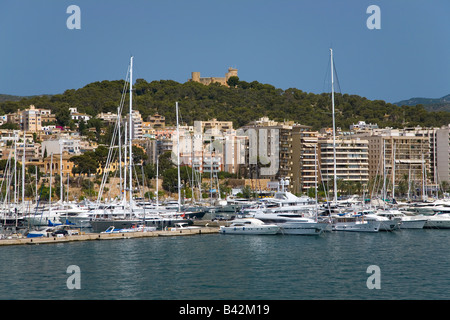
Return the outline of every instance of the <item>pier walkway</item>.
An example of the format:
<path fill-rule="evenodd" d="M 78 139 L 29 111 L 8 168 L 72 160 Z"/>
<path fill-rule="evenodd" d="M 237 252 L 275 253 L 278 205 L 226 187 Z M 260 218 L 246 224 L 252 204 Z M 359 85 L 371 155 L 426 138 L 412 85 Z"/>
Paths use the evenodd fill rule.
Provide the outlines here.
<path fill-rule="evenodd" d="M 207 226 L 205 227 L 201 227 L 194 229 L 179 229 L 155 231 L 151 231 L 143 232 L 145 231 L 129 232 L 107 233 L 82 233 L 78 235 L 63 235 L 44 237 L 22 238 L 0 239 L 0 246 L 15 245 L 21 245 L 26 244 L 31 245 L 55 243 L 61 243 L 78 241 L 99 240 L 110 240 L 121 239 L 140 238 L 166 236 L 182 236 L 206 234 L 218 233 L 220 228 Z"/>

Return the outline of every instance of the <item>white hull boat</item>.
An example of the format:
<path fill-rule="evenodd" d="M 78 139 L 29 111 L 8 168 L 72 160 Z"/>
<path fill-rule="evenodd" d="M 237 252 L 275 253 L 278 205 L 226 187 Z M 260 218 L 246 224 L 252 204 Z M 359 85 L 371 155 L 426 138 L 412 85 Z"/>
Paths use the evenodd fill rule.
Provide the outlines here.
<path fill-rule="evenodd" d="M 325 229 L 326 225 L 318 222 L 311 218 L 307 218 L 300 215 L 286 213 L 282 214 L 270 213 L 256 213 L 254 217 L 266 223 L 274 224 L 280 227 L 279 233 L 287 235 L 320 235 Z"/>
<path fill-rule="evenodd" d="M 399 228 L 402 229 L 422 229 L 427 221 L 426 217 L 420 216 L 413 216 L 407 215 L 401 211 L 399 210 L 393 209 L 391 210 L 384 210 L 378 211 L 378 214 L 393 220 L 398 220 L 400 221 Z"/>
<path fill-rule="evenodd" d="M 245 218 L 243 219 L 238 219 L 234 220 L 230 226 L 220 226 L 219 232 L 222 234 L 234 234 L 255 235 L 271 235 L 276 234 L 280 231 L 280 227 L 274 224 L 266 224 L 259 219 L 251 218 Z"/>
<path fill-rule="evenodd" d="M 364 215 L 364 220 L 367 221 L 379 221 L 380 223 L 380 231 L 392 231 L 396 229 L 399 229 L 401 223 L 400 219 L 390 219 L 386 217 L 376 214 L 366 214 L 368 215 Z"/>
<path fill-rule="evenodd" d="M 381 222 L 376 220 L 370 221 L 365 220 L 363 217 L 349 216 L 333 216 L 332 227 L 332 231 L 339 231 L 362 232 L 379 232 L 380 230 Z"/>
<path fill-rule="evenodd" d="M 431 216 L 427 216 L 427 221 L 424 226 L 424 228 L 446 229 L 450 229 L 450 214 L 446 213 L 435 213 L 437 214 Z"/>
<path fill-rule="evenodd" d="M 341 231 L 362 232 L 379 232 L 381 222 L 377 221 L 351 221 L 349 222 L 338 222 L 333 224 L 332 226 L 332 230 L 335 231 Z"/>
<path fill-rule="evenodd" d="M 400 227 L 402 229 L 423 229 L 427 220 L 425 219 L 409 219 L 411 220 L 406 219 L 402 219 L 402 221 Z"/>
<path fill-rule="evenodd" d="M 187 222 L 182 222 L 184 223 L 176 223 L 174 227 L 169 228 L 169 231 L 175 231 L 192 230 L 197 230 L 201 228 L 198 226 L 194 226 L 190 225 L 189 226 Z"/>
<path fill-rule="evenodd" d="M 151 227 L 140 225 L 136 226 L 134 226 L 130 228 L 117 228 L 113 226 L 110 226 L 109 228 L 102 232 L 100 232 L 104 234 L 113 233 L 120 233 L 139 232 L 149 232 L 156 231 L 156 227 Z"/>
<path fill-rule="evenodd" d="M 24 217 L 23 218 L 23 222 L 25 225 L 34 226 L 47 226 L 49 225 L 49 221 L 54 224 L 59 224 L 63 222 L 60 214 L 56 212 L 45 212 L 41 214 L 31 214 Z"/>

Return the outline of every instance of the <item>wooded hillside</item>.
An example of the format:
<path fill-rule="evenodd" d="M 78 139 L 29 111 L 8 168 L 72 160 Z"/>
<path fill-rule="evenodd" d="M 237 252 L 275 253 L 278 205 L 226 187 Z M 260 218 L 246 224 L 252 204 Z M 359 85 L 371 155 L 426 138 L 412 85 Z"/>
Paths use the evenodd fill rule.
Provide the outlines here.
<path fill-rule="evenodd" d="M 144 120 L 157 112 L 166 117 L 166 124 L 175 124 L 175 101 L 179 102 L 181 122 L 193 125 L 193 120 L 208 120 L 214 118 L 224 121 L 233 121 L 234 127 L 237 128 L 261 117 L 266 116 L 273 120 L 293 120 L 304 125 L 311 125 L 315 130 L 331 126 L 331 93 L 316 94 L 304 92 L 295 88 L 284 90 L 276 88 L 269 84 L 264 84 L 254 81 L 249 83 L 237 80 L 234 87 L 227 87 L 216 84 L 207 86 L 194 82 L 179 83 L 171 80 L 165 80 L 148 82 L 143 79 L 137 79 L 133 89 L 135 90 L 134 109 L 139 110 Z M 355 95 L 336 93 L 335 97 L 336 117 L 336 125 L 347 131 L 350 125 L 362 120 L 368 123 L 377 123 L 379 127 L 403 128 L 409 126 L 438 126 L 450 124 L 450 111 L 429 112 L 422 105 L 408 106 L 399 106 L 380 100 L 371 100 Z M 24 98 L 19 101 L 10 101 L 0 102 L 0 115 L 27 108 L 32 104 L 39 108 L 49 108 L 55 114 L 59 125 L 69 125 L 68 107 L 77 107 L 78 111 L 94 116 L 101 112 L 116 112 L 124 87 L 124 80 L 93 82 L 82 88 L 66 90 L 63 94 L 39 96 Z"/>

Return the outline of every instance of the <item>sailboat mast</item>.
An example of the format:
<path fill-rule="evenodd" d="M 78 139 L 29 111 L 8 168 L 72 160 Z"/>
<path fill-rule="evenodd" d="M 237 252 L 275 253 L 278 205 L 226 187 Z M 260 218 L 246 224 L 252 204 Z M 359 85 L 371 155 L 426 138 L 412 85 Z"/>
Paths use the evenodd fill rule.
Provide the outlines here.
<path fill-rule="evenodd" d="M 386 142 L 387 141 L 383 140 L 383 208 L 385 208 L 386 194 L 386 167 L 385 150 L 385 146 Z"/>
<path fill-rule="evenodd" d="M 394 141 L 393 143 L 393 151 L 392 170 L 392 199 L 394 203 L 395 195 L 395 147 L 396 145 Z"/>
<path fill-rule="evenodd" d="M 212 134 L 211 132 L 210 139 L 210 203 L 212 207 L 213 199 L 213 195 L 212 197 L 213 189 L 213 163 L 212 146 Z"/>
<path fill-rule="evenodd" d="M 24 214 L 25 212 L 25 161 L 26 143 L 26 139 L 25 134 L 26 136 L 26 131 L 24 131 L 24 143 L 22 159 L 22 209 Z"/>
<path fill-rule="evenodd" d="M 331 70 L 331 76 L 332 98 L 332 111 L 333 133 L 333 148 L 334 162 L 333 160 L 334 166 L 334 197 L 333 199 L 334 203 L 337 203 L 337 179 L 336 158 L 336 137 L 335 133 L 336 129 L 335 122 L 335 113 L 334 92 L 334 76 L 333 55 L 333 51 L 330 47 Z"/>
<path fill-rule="evenodd" d="M 425 186 L 426 182 L 426 176 L 425 171 L 426 173 L 426 168 L 424 159 L 424 155 L 422 153 L 422 196 L 424 203 L 427 199 L 427 195 Z"/>
<path fill-rule="evenodd" d="M 17 200 L 16 196 L 17 190 L 17 143 L 18 137 L 16 133 L 15 137 L 14 154 L 14 203 L 15 209 L 17 206 Z"/>
<path fill-rule="evenodd" d="M 178 181 L 178 212 L 181 212 L 181 190 L 180 186 L 181 182 L 180 173 L 180 163 L 179 144 L 179 128 L 178 109 L 178 102 L 176 102 L 176 115 L 177 135 L 177 161 Z"/>
<path fill-rule="evenodd" d="M 315 217 L 316 223 L 318 218 L 318 216 L 317 218 L 318 212 L 318 198 L 317 181 L 317 144 L 314 144 L 314 153 L 315 173 Z"/>
<path fill-rule="evenodd" d="M 157 153 L 156 160 L 156 205 L 157 211 L 159 208 L 159 164 L 158 155 Z"/>
<path fill-rule="evenodd" d="M 69 171 L 67 174 L 67 188 L 66 197 L 66 201 L 69 202 L 69 181 L 70 183 L 69 175 Z"/>
<path fill-rule="evenodd" d="M 132 121 L 132 94 L 133 86 L 132 82 L 133 68 L 133 55 L 130 59 L 130 87 L 129 118 L 129 178 L 130 206 L 131 208 L 132 198 L 132 128 L 133 130 Z"/>
<path fill-rule="evenodd" d="M 52 188 L 52 184 L 53 166 L 53 151 L 51 154 L 50 177 L 49 178 L 49 212 L 51 212 L 51 200 Z"/>
<path fill-rule="evenodd" d="M 120 200 L 122 203 L 123 198 L 123 194 L 122 177 L 122 158 L 121 131 L 121 112 L 120 106 L 118 106 L 117 111 L 118 131 L 118 136 L 119 164 L 119 188 L 120 192 L 119 193 Z"/>
<path fill-rule="evenodd" d="M 194 191 L 195 171 L 194 166 L 194 137 L 191 133 L 191 163 L 192 173 L 191 190 L 192 188 L 191 195 L 191 200 L 192 204 L 195 202 Z"/>
<path fill-rule="evenodd" d="M 124 136 L 124 169 L 123 167 L 124 176 L 123 187 L 124 185 L 123 194 L 123 204 L 125 204 L 127 200 L 127 156 L 127 142 L 128 144 L 127 136 L 128 138 L 127 130 L 127 126 L 128 122 L 125 121 Z"/>
<path fill-rule="evenodd" d="M 63 152 L 63 148 L 62 146 L 63 142 L 60 138 L 59 142 L 60 150 L 60 199 L 61 205 L 63 202 L 63 163 L 62 158 Z"/>

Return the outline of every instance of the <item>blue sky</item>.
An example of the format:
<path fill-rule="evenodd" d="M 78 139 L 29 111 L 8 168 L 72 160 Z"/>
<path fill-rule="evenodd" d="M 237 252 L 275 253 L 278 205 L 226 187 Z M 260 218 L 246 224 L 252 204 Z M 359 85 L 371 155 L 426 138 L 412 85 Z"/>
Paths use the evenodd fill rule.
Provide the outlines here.
<path fill-rule="evenodd" d="M 193 71 L 199 71 L 202 76 L 224 76 L 228 67 L 237 67 L 240 80 L 266 82 L 283 89 L 294 87 L 307 92 L 319 93 L 330 91 L 329 48 L 333 47 L 336 68 L 341 92 L 393 102 L 414 97 L 438 98 L 450 93 L 450 0 L 389 0 L 385 1 L 347 0 L 147 0 L 118 1 L 114 0 L 0 0 L 0 93 L 19 95 L 50 94 L 61 93 L 68 89 L 76 89 L 95 81 L 124 79 L 130 56 L 134 56 L 134 79 L 142 78 L 148 81 L 167 79 L 185 83 Z M 81 11 L 81 30 L 70 30 L 66 27 L 67 7 L 73 4 L 79 6 Z M 381 10 L 381 30 L 368 30 L 366 20 L 371 16 L 365 12 L 369 5 L 378 5 Z"/>

